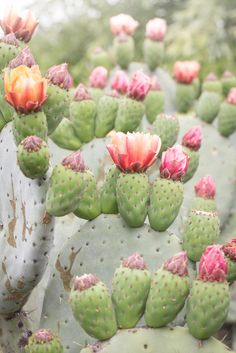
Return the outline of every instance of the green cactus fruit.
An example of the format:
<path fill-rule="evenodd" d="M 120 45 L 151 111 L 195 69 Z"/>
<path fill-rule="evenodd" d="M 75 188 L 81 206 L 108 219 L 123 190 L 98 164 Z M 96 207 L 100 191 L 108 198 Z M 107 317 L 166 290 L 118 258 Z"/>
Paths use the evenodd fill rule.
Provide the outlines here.
<path fill-rule="evenodd" d="M 161 139 L 162 145 L 161 143 L 161 148 L 160 152 L 162 153 L 164 151 L 168 148 L 173 146 L 177 139 L 179 131 L 180 126 L 179 125 L 179 121 L 177 117 L 178 116 L 173 115 L 163 114 L 159 114 L 156 118 L 152 127 L 151 133 L 154 134 L 158 135 Z"/>
<path fill-rule="evenodd" d="M 74 212 L 75 215 L 81 218 L 88 219 L 86 220 L 91 220 L 97 217 L 101 212 L 100 198 L 98 192 L 95 178 L 93 174 L 88 170 L 83 172 L 83 179 L 84 187 L 82 192 L 76 209 Z"/>
<path fill-rule="evenodd" d="M 147 175 L 143 173 L 136 173 L 130 174 L 120 173 L 120 174 L 117 180 L 116 190 L 116 194 L 118 206 L 118 210 L 122 217 L 130 227 L 139 227 L 143 225 L 147 215 L 147 211 L 149 196 L 149 184 Z"/>
<path fill-rule="evenodd" d="M 75 91 L 74 95 L 74 99 L 70 105 L 70 118 L 77 136 L 83 142 L 88 142 L 92 140 L 94 136 L 95 128 L 96 104 L 92 99 L 86 88 L 80 83 Z"/>
<path fill-rule="evenodd" d="M 217 208 L 216 201 L 213 199 L 205 199 L 201 197 L 195 197 L 192 202 L 191 205 L 191 210 L 201 210 L 207 212 L 217 212 Z"/>
<path fill-rule="evenodd" d="M 47 120 L 45 115 L 44 112 L 35 112 L 37 113 L 23 114 L 17 114 L 14 116 L 13 125 L 13 132 L 17 146 L 25 137 L 30 136 L 34 135 L 39 137 L 46 141 L 47 137 Z"/>
<path fill-rule="evenodd" d="M 36 136 L 28 136 L 19 144 L 17 154 L 17 160 L 21 170 L 26 177 L 33 179 L 41 177 L 46 173 L 49 167 L 50 152 L 48 147 L 46 143 L 40 138 Z"/>
<path fill-rule="evenodd" d="M 70 150 L 78 150 L 81 146 L 82 143 L 75 132 L 75 129 L 73 124 L 69 119 L 65 118 L 64 117 L 57 127 L 50 136 L 50 137 L 54 143 L 56 143 L 59 147 Z"/>
<path fill-rule="evenodd" d="M 227 280 L 229 283 L 233 283 L 236 279 L 236 261 L 234 261 L 229 258 L 227 258 L 228 269 Z"/>
<path fill-rule="evenodd" d="M 58 86 L 53 84 L 49 84 L 47 89 L 47 93 L 48 97 L 44 105 L 43 106 L 43 110 L 45 113 L 47 118 L 48 128 L 48 133 L 50 134 L 54 131 L 61 121 L 63 117 L 69 118 L 69 112 L 70 96 L 68 91 Z"/>
<path fill-rule="evenodd" d="M 91 54 L 91 60 L 94 68 L 97 67 L 101 66 L 107 68 L 105 69 L 110 70 L 112 67 L 112 60 L 110 55 L 109 52 L 108 52 L 103 49 L 99 47 L 97 47 Z"/>
<path fill-rule="evenodd" d="M 88 90 L 89 94 L 90 94 L 93 101 L 97 104 L 104 94 L 104 90 L 100 88 L 92 87 L 91 86 Z"/>
<path fill-rule="evenodd" d="M 236 131 L 236 105 L 227 103 L 228 102 L 223 102 L 220 107 L 220 109 L 217 117 L 218 119 L 218 130 L 222 136 L 227 137 L 229 136 Z"/>
<path fill-rule="evenodd" d="M 223 245 L 221 249 L 223 251 L 225 258 L 225 259 L 227 262 L 228 267 L 227 280 L 230 283 L 234 282 L 236 279 L 236 239 L 232 239 L 231 241 Z"/>
<path fill-rule="evenodd" d="M 220 94 L 218 95 L 222 95 L 222 84 L 219 80 L 215 79 L 217 80 L 207 80 L 203 82 L 202 87 L 202 91 L 214 92 Z"/>
<path fill-rule="evenodd" d="M 140 124 L 143 116 L 145 108 L 143 103 L 140 101 L 135 100 L 130 98 L 122 98 L 119 100 L 119 104 L 115 124 L 115 129 L 116 131 L 127 132 L 131 132 L 135 130 Z"/>
<path fill-rule="evenodd" d="M 25 353 L 63 353 L 63 348 L 61 344 L 60 339 L 49 330 L 45 329 L 39 329 L 29 337 L 27 345 L 24 348 Z"/>
<path fill-rule="evenodd" d="M 128 35 L 119 35 L 114 38 L 113 44 L 114 54 L 116 62 L 122 69 L 126 70 L 133 59 L 134 55 L 134 41 L 132 37 Z"/>
<path fill-rule="evenodd" d="M 199 78 L 200 77 L 196 77 L 192 82 L 192 85 L 193 83 L 195 93 L 194 98 L 197 99 L 198 99 L 201 93 L 201 82 Z"/>
<path fill-rule="evenodd" d="M 164 264 L 163 268 L 157 271 L 152 277 L 151 286 L 146 305 L 145 314 L 145 321 L 148 326 L 157 328 L 162 327 L 173 321 L 184 305 L 189 292 L 190 283 L 187 266 L 187 256 L 185 252 L 182 252 L 175 255 Z"/>
<path fill-rule="evenodd" d="M 114 96 L 110 95 L 104 95 L 99 101 L 97 106 L 96 125 L 95 132 L 95 136 L 99 138 L 104 137 L 114 128 L 116 116 L 117 115 L 119 98 L 114 94 Z"/>
<path fill-rule="evenodd" d="M 213 122 L 217 115 L 219 111 L 221 102 L 221 98 L 219 94 L 214 92 L 203 91 L 199 99 L 197 104 L 197 108 L 196 113 L 197 111 L 197 116 L 202 120 L 210 124 Z"/>
<path fill-rule="evenodd" d="M 195 96 L 195 90 L 193 84 L 189 84 L 177 83 L 176 86 L 176 108 L 178 112 L 182 113 L 186 113 L 190 110 L 193 105 L 194 100 Z"/>
<path fill-rule="evenodd" d="M 101 340 L 106 340 L 112 337 L 117 332 L 117 326 L 114 309 L 112 303 L 111 296 L 108 289 L 103 282 L 102 282 L 95 276 L 91 274 L 85 275 L 75 278 L 74 285 L 70 294 L 70 303 L 74 316 L 78 321 L 84 330 L 91 336 Z"/>
<path fill-rule="evenodd" d="M 12 44 L 8 44 L 7 42 L 4 42 L 9 35 L 4 37 L 3 37 L 0 42 L 0 71 L 1 71 L 6 67 L 7 67 L 10 61 L 16 57 L 20 50 L 21 49 L 17 46 Z"/>
<path fill-rule="evenodd" d="M 144 313 L 146 302 L 150 287 L 151 279 L 151 275 L 147 268 L 142 256 L 137 253 L 135 253 L 123 261 L 121 265 L 115 272 L 112 283 L 112 298 L 115 309 L 117 322 L 118 327 L 123 329 L 126 328 L 134 328 Z"/>
<path fill-rule="evenodd" d="M 235 88 L 236 86 L 236 77 L 231 74 L 232 75 L 227 77 L 227 76 L 222 78 L 221 80 L 223 93 L 226 98 L 231 88 Z"/>
<path fill-rule="evenodd" d="M 84 178 L 83 174 L 86 168 L 82 159 L 79 151 L 73 153 L 65 158 L 64 159 L 61 164 L 56 165 L 53 170 L 51 177 L 50 176 L 49 186 L 46 199 L 46 210 L 48 213 L 50 215 L 59 217 L 75 211 L 77 207 L 82 193 L 84 188 Z"/>
<path fill-rule="evenodd" d="M 164 57 L 164 43 L 161 41 L 155 41 L 151 39 L 147 38 L 145 38 L 144 43 L 144 48 L 143 46 L 144 54 L 144 60 L 145 62 L 148 66 L 151 71 L 155 70 L 158 67 L 162 64 Z"/>
<path fill-rule="evenodd" d="M 176 218 L 178 214 L 183 201 L 183 184 L 179 181 L 173 181 L 171 180 L 158 178 L 153 184 L 150 189 L 150 203 L 148 209 L 148 216 L 151 227 L 156 230 L 160 231 L 164 231 L 173 223 Z"/>
<path fill-rule="evenodd" d="M 199 151 L 196 151 L 191 149 L 187 147 L 183 147 L 184 151 L 186 152 L 189 157 L 189 162 L 187 171 L 184 175 L 182 179 L 182 180 L 184 183 L 191 179 L 195 173 L 199 165 L 199 161 L 200 157 Z"/>
<path fill-rule="evenodd" d="M 101 207 L 102 213 L 109 214 L 117 214 L 118 212 L 118 207 L 116 197 L 116 188 L 117 180 L 120 174 L 120 170 L 115 166 L 111 167 L 106 175 L 101 191 Z"/>
<path fill-rule="evenodd" d="M 154 90 L 150 90 L 147 95 L 144 101 L 145 109 L 146 116 L 148 120 L 151 124 L 155 121 L 156 118 L 159 114 L 164 112 L 164 99 L 165 101 L 164 92 L 162 91 Z"/>

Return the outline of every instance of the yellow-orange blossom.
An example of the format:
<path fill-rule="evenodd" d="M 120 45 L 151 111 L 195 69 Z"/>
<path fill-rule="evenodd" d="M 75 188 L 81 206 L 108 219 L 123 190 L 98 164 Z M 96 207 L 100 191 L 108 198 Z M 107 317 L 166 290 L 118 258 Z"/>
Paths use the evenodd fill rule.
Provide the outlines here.
<path fill-rule="evenodd" d="M 5 98 L 9 104 L 11 104 L 18 112 L 25 113 L 29 113 L 38 111 L 47 98 L 46 92 L 47 90 L 47 80 L 43 78 L 40 72 L 39 67 L 35 65 L 30 68 L 24 65 L 20 65 L 14 69 L 6 69 L 4 75 Z"/>

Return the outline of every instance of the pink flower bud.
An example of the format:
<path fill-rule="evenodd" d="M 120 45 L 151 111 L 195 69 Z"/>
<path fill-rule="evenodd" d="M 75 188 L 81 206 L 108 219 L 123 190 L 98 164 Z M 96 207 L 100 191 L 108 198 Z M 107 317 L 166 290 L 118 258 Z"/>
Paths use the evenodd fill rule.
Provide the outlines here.
<path fill-rule="evenodd" d="M 119 169 L 124 172 L 132 173 L 136 173 L 145 172 L 155 161 L 160 150 L 161 144 L 160 138 L 156 135 L 151 135 L 148 133 L 144 134 L 139 132 L 135 133 L 129 133 L 125 134 L 121 132 L 117 132 L 112 135 L 112 141 L 111 145 L 108 145 L 107 148 L 114 162 Z"/>
<path fill-rule="evenodd" d="M 18 47 L 19 45 L 19 43 L 14 33 L 10 33 L 6 35 L 0 39 L 0 42 L 2 42 L 6 44 L 11 45 Z"/>
<path fill-rule="evenodd" d="M 222 250 L 220 245 L 213 245 L 207 247 L 200 260 L 198 278 L 203 281 L 212 282 L 223 282 L 227 279 L 226 278 L 228 271 L 228 266 L 224 256 L 224 254 Z"/>
<path fill-rule="evenodd" d="M 146 75 L 144 74 L 142 70 L 137 70 L 133 75 L 129 84 L 127 92 L 128 97 L 134 99 L 138 101 L 140 101 L 144 100 L 151 87 L 151 82 L 150 78 Z"/>
<path fill-rule="evenodd" d="M 191 128 L 185 133 L 185 134 L 182 139 L 182 145 L 188 147 L 188 148 L 196 151 L 200 149 L 202 140 L 202 131 L 200 126 L 195 126 Z"/>
<path fill-rule="evenodd" d="M 83 172 L 88 169 L 87 168 L 84 163 L 84 161 L 81 155 L 80 151 L 78 151 L 71 153 L 71 154 L 63 159 L 62 164 L 64 166 L 76 172 Z"/>
<path fill-rule="evenodd" d="M 53 84 L 58 86 L 63 89 L 67 90 L 71 88 L 73 85 L 73 80 L 68 70 L 68 66 L 67 63 L 62 63 L 64 64 L 56 65 L 55 65 L 48 69 L 46 76 L 47 79 Z"/>
<path fill-rule="evenodd" d="M 132 255 L 128 257 L 129 258 L 123 260 L 122 265 L 124 267 L 126 267 L 130 269 L 137 269 L 142 270 L 147 269 L 147 267 L 146 262 L 145 264 L 143 257 L 137 252 Z"/>
<path fill-rule="evenodd" d="M 50 330 L 46 329 L 40 329 L 36 331 L 33 335 L 34 336 L 32 336 L 37 343 L 44 343 L 52 341 L 54 337 L 53 333 Z"/>
<path fill-rule="evenodd" d="M 76 276 L 76 277 L 74 281 L 74 289 L 79 291 L 83 291 L 90 288 L 95 285 L 100 281 L 98 277 L 92 274 L 85 274 L 81 276 Z"/>
<path fill-rule="evenodd" d="M 73 96 L 74 101 L 80 101 L 87 100 L 91 99 L 91 96 L 86 88 L 83 84 L 79 84 L 76 89 L 74 93 L 74 98 Z"/>
<path fill-rule="evenodd" d="M 177 82 L 182 83 L 191 84 L 194 79 L 198 76 L 200 70 L 200 66 L 198 62 L 194 61 L 179 61 L 175 63 L 174 68 L 174 76 Z"/>
<path fill-rule="evenodd" d="M 187 154 L 183 149 L 181 145 L 176 145 L 172 147 L 167 149 L 166 151 L 162 153 L 162 157 L 160 167 L 160 174 L 161 178 L 170 179 L 174 181 L 178 181 L 181 180 L 185 173 L 187 172 L 189 160 L 189 156 Z"/>
<path fill-rule="evenodd" d="M 12 70 L 13 69 L 21 65 L 24 65 L 30 68 L 34 65 L 36 65 L 35 59 L 34 58 L 28 47 L 25 47 L 14 59 L 10 61 L 9 66 Z"/>
<path fill-rule="evenodd" d="M 230 71 L 226 71 L 224 72 L 222 77 L 225 78 L 232 78 L 233 76 L 233 75 Z"/>
<path fill-rule="evenodd" d="M 231 104 L 236 105 L 236 88 L 231 88 L 227 97 L 227 103 Z"/>
<path fill-rule="evenodd" d="M 43 141 L 40 137 L 36 136 L 27 136 L 23 141 L 22 140 L 20 144 L 23 145 L 24 149 L 26 149 L 28 151 L 36 151 L 40 150 L 41 146 L 43 145 Z"/>
<path fill-rule="evenodd" d="M 139 25 L 139 22 L 135 21 L 130 15 L 124 14 L 119 14 L 119 15 L 111 17 L 110 20 L 110 25 L 111 31 L 113 35 L 118 35 L 124 33 L 128 35 L 133 35 L 136 29 Z"/>
<path fill-rule="evenodd" d="M 231 241 L 222 246 L 222 251 L 224 252 L 225 256 L 229 258 L 231 260 L 235 262 L 236 262 L 236 239 L 232 239 Z"/>
<path fill-rule="evenodd" d="M 147 22 L 146 27 L 146 37 L 147 37 L 154 41 L 161 41 L 164 39 L 166 32 L 167 29 L 166 22 L 164 19 L 160 18 L 155 18 Z"/>
<path fill-rule="evenodd" d="M 91 86 L 95 88 L 97 88 L 104 89 L 107 84 L 108 76 L 108 72 L 106 68 L 101 66 L 99 66 L 94 69 L 90 75 L 89 80 Z"/>
<path fill-rule="evenodd" d="M 214 81 L 218 80 L 217 76 L 212 72 L 210 73 L 209 73 L 205 79 L 205 81 Z"/>
<path fill-rule="evenodd" d="M 177 254 L 172 257 L 164 264 L 163 269 L 164 269 L 172 273 L 172 274 L 176 274 L 182 277 L 183 276 L 188 276 L 188 260 L 187 253 L 184 251 Z"/>
<path fill-rule="evenodd" d="M 208 175 L 199 180 L 195 185 L 194 187 L 195 189 L 196 196 L 206 199 L 213 199 L 215 198 L 216 190 L 216 186 L 214 181 L 212 177 Z"/>
<path fill-rule="evenodd" d="M 121 70 L 117 70 L 115 73 L 112 83 L 112 88 L 121 94 L 125 94 L 127 92 L 128 84 L 129 79 L 125 72 Z"/>

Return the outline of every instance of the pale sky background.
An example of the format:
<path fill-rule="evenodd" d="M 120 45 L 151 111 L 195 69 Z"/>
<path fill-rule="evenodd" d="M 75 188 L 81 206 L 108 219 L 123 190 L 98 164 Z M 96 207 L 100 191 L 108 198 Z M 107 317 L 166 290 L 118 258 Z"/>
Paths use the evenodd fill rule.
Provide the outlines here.
<path fill-rule="evenodd" d="M 0 0 L 0 14 L 4 13 L 5 9 L 10 8 L 8 7 L 14 6 L 18 8 L 19 10 L 26 9 L 28 5 L 29 6 L 32 1 L 33 0 Z"/>

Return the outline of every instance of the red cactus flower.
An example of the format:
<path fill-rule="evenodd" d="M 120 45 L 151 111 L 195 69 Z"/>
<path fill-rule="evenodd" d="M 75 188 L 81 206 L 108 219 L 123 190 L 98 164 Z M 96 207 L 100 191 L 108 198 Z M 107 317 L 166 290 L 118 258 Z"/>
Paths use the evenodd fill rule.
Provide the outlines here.
<path fill-rule="evenodd" d="M 167 149 L 166 151 L 162 153 L 162 158 L 160 166 L 160 174 L 161 178 L 170 179 L 174 181 L 176 181 L 181 180 L 184 175 L 187 171 L 189 162 L 189 157 L 187 154 L 183 149 L 181 145 L 176 145 L 172 147 Z"/>
<path fill-rule="evenodd" d="M 151 82 L 150 78 L 146 75 L 144 74 L 142 70 L 137 70 L 133 75 L 129 84 L 127 92 L 127 96 L 130 98 L 140 101 L 144 100 L 151 87 Z"/>
<path fill-rule="evenodd" d="M 108 72 L 106 68 L 101 66 L 99 66 L 94 69 L 90 75 L 89 80 L 91 86 L 95 88 L 99 88 L 104 89 L 107 84 L 108 76 Z"/>
<path fill-rule="evenodd" d="M 213 199 L 215 198 L 216 190 L 216 186 L 214 181 L 212 177 L 208 175 L 202 178 L 194 185 L 196 196 L 206 199 Z"/>
<path fill-rule="evenodd" d="M 174 68 L 174 76 L 177 82 L 181 83 L 190 84 L 191 84 L 193 80 L 197 77 L 199 73 L 200 67 L 199 63 L 195 61 L 179 61 L 175 63 Z"/>
<path fill-rule="evenodd" d="M 227 103 L 231 104 L 236 105 L 236 88 L 232 88 L 231 90 L 230 88 L 230 91 L 227 97 Z"/>
<path fill-rule="evenodd" d="M 180 276 L 187 276 L 188 274 L 188 260 L 187 253 L 184 251 L 177 254 L 172 257 L 164 264 L 163 269 L 164 269 L 172 273 L 172 274 L 176 274 Z"/>
<path fill-rule="evenodd" d="M 86 88 L 83 84 L 79 84 L 76 89 L 74 93 L 74 98 L 73 96 L 74 101 L 81 101 L 91 99 L 91 96 Z"/>
<path fill-rule="evenodd" d="M 49 81 L 51 83 L 58 86 L 63 89 L 67 90 L 71 88 L 73 85 L 73 80 L 68 70 L 68 64 L 66 63 L 62 63 L 64 64 L 56 65 L 55 65 L 49 68 L 47 72 L 46 77 Z"/>
<path fill-rule="evenodd" d="M 113 35 L 125 34 L 129 35 L 133 35 L 136 29 L 139 25 L 139 22 L 138 22 L 131 17 L 130 15 L 124 14 L 119 14 L 119 15 L 111 17 L 110 20 L 110 25 L 111 31 Z"/>
<path fill-rule="evenodd" d="M 147 37 L 154 41 L 161 41 L 164 39 L 166 32 L 167 29 L 166 22 L 164 19 L 160 18 L 155 18 L 147 22 L 146 27 L 146 37 Z"/>
<path fill-rule="evenodd" d="M 138 133 L 129 133 L 125 134 L 121 132 L 113 133 L 111 145 L 108 145 L 107 148 L 114 162 L 119 169 L 124 172 L 132 173 L 136 173 L 145 172 L 155 161 L 159 152 L 161 146 L 161 142 L 160 138 L 156 135 L 150 135 L 148 132 L 147 134 L 136 132 Z"/>
<path fill-rule="evenodd" d="M 202 140 L 202 131 L 200 126 L 195 126 L 191 128 L 185 133 L 185 134 L 182 139 L 182 145 L 187 147 L 191 149 L 196 151 L 200 149 Z"/>
<path fill-rule="evenodd" d="M 231 241 L 222 246 L 222 251 L 224 252 L 225 256 L 230 258 L 230 260 L 231 260 L 235 262 L 236 262 L 236 239 L 232 239 Z"/>
<path fill-rule="evenodd" d="M 117 70 L 115 73 L 112 83 L 112 88 L 121 94 L 125 94 L 127 92 L 128 84 L 129 79 L 125 72 L 121 70 Z"/>
<path fill-rule="evenodd" d="M 222 250 L 220 245 L 213 245 L 207 247 L 200 260 L 198 278 L 203 281 L 214 282 L 214 281 L 219 282 L 225 282 L 228 271 L 228 266 L 224 256 L 224 254 Z"/>

